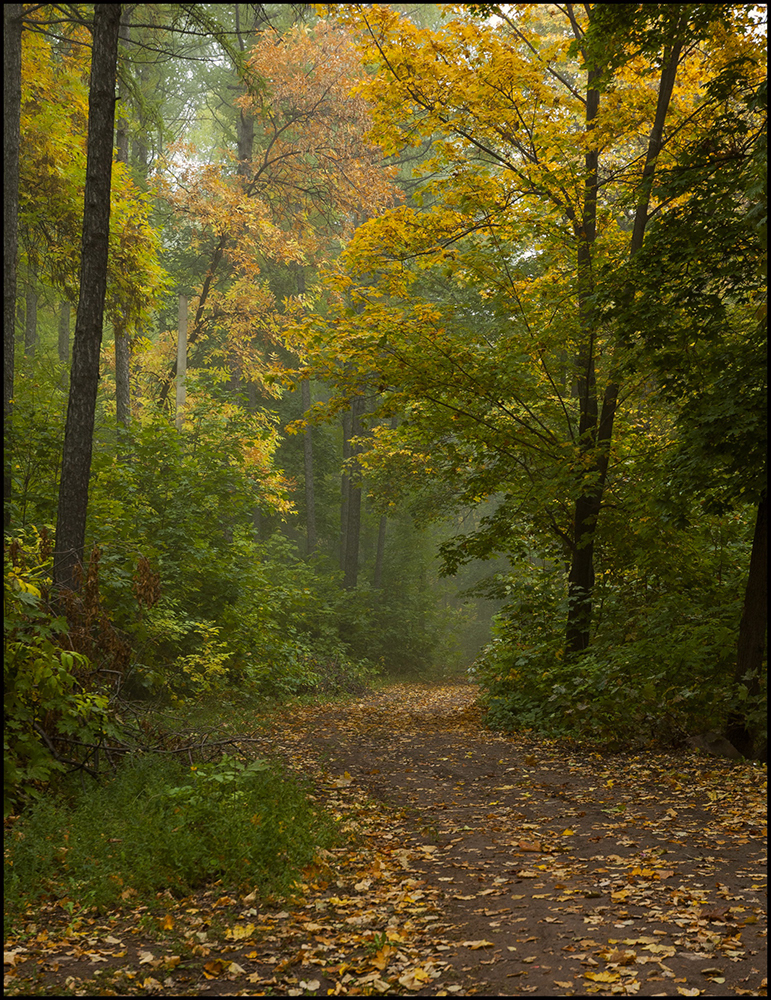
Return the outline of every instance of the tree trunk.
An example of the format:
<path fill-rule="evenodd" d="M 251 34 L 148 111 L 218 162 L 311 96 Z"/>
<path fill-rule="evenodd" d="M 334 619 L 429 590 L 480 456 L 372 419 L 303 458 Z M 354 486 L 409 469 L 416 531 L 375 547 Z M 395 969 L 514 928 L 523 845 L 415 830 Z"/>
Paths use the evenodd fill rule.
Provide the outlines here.
<path fill-rule="evenodd" d="M 350 443 L 350 456 L 353 461 L 353 467 L 348 479 L 347 523 L 345 533 L 344 589 L 353 589 L 357 586 L 361 522 L 361 481 L 360 472 L 355 460 L 359 447 Z M 360 417 L 364 410 L 365 401 L 360 396 L 353 400 L 351 415 L 351 437 L 357 437 L 361 432 Z"/>
<path fill-rule="evenodd" d="M 270 23 L 266 17 L 263 4 L 253 4 L 247 5 L 235 4 L 235 34 L 241 52 L 245 54 L 252 48 L 262 22 Z M 237 141 L 237 172 L 239 176 L 249 179 L 251 175 L 255 128 L 253 115 L 245 109 L 241 109 L 239 115 Z M 242 25 L 242 12 L 251 15 L 251 23 L 247 25 Z"/>
<path fill-rule="evenodd" d="M 377 546 L 375 565 L 373 579 L 373 587 L 378 590 L 382 585 L 382 575 L 387 527 L 387 516 L 382 514 L 379 524 Z"/>
<path fill-rule="evenodd" d="M 118 35 L 121 4 L 95 4 L 94 8 L 92 60 L 89 94 L 89 117 L 79 298 L 74 339 L 70 388 L 62 458 L 53 571 L 55 588 L 75 590 L 79 585 L 77 568 L 82 565 L 87 509 L 107 274 L 117 59 Z"/>
<path fill-rule="evenodd" d="M 734 679 L 736 687 L 743 683 L 747 688 L 747 705 L 752 706 L 760 692 L 760 680 L 766 643 L 767 611 L 767 498 L 764 494 L 758 505 L 751 557 L 737 647 L 737 658 Z M 726 737 L 743 756 L 751 757 L 755 748 L 755 739 L 762 734 L 757 731 L 757 724 L 748 719 L 743 713 L 736 711 L 729 716 L 726 728 Z"/>
<path fill-rule="evenodd" d="M 4 526 L 7 531 L 11 527 L 10 505 L 12 493 L 12 415 L 13 403 L 18 235 L 18 209 L 21 85 L 21 45 L 23 4 L 5 3 L 4 8 L 4 445 Z"/>
<path fill-rule="evenodd" d="M 115 372 L 116 384 L 116 419 L 119 428 L 127 429 L 130 424 L 131 415 L 130 396 L 130 340 L 127 325 L 123 319 L 116 319 L 114 325 Z M 129 97 L 126 86 L 119 83 L 120 105 L 121 113 L 117 123 L 116 134 L 116 160 L 128 166 L 129 162 L 129 128 L 126 113 L 126 103 Z M 119 40 L 128 43 L 131 35 L 130 22 L 133 8 L 125 5 L 119 28 Z"/>
<path fill-rule="evenodd" d="M 306 514 L 307 548 L 308 555 L 316 549 L 318 543 L 315 513 L 315 497 L 312 434 L 310 426 L 305 429 L 303 440 Z M 309 380 L 305 379 L 301 381 L 302 404 L 303 410 L 306 414 L 311 406 L 311 392 Z"/>
<path fill-rule="evenodd" d="M 565 644 L 565 657 L 583 651 L 589 646 L 594 582 L 594 554 L 596 531 L 609 465 L 611 444 L 620 388 L 620 372 L 612 365 L 605 391 L 599 421 L 595 380 L 595 335 L 596 323 L 593 304 L 592 247 L 595 238 L 598 157 L 595 150 L 589 149 L 586 155 L 584 214 L 577 232 L 578 246 L 577 270 L 580 323 L 583 343 L 576 361 L 579 383 L 580 430 L 580 455 L 592 457 L 585 469 L 593 478 L 592 487 L 577 498 L 574 511 L 574 545 L 568 581 L 568 610 Z M 664 53 L 656 110 L 649 138 L 636 208 L 630 251 L 631 258 L 641 249 L 648 220 L 648 210 L 657 160 L 663 145 L 663 132 L 675 82 L 683 41 L 681 36 Z M 588 78 L 586 117 L 586 132 L 590 135 L 599 106 L 599 93 L 591 87 L 600 71 L 591 68 Z M 688 28 L 684 19 L 680 31 Z"/>
<path fill-rule="evenodd" d="M 34 272 L 28 266 L 27 273 L 26 300 L 25 321 L 24 352 L 26 357 L 34 357 L 38 341 L 37 322 L 37 312 L 38 296 Z"/>
<path fill-rule="evenodd" d="M 146 124 L 146 119 L 141 100 L 135 104 L 136 125 L 131 135 L 131 162 L 136 173 L 146 182 L 149 165 L 149 151 L 147 143 Z M 150 71 L 147 63 L 140 63 L 135 70 L 137 87 L 140 93 L 145 97 L 149 98 L 150 84 L 149 86 Z"/>
<path fill-rule="evenodd" d="M 130 389 L 130 361 L 131 349 L 130 340 L 124 322 L 116 319 L 114 326 L 116 381 L 116 418 L 118 426 L 128 430 L 130 424 L 131 416 Z"/>
<path fill-rule="evenodd" d="M 593 249 L 596 236 L 596 219 L 598 168 L 598 149 L 590 147 L 585 156 L 584 206 L 581 219 L 574 220 L 577 242 L 577 283 L 581 341 L 575 361 L 579 407 L 579 450 L 582 457 L 595 452 L 598 407 L 595 366 L 597 321 L 594 306 Z M 594 578 L 594 537 L 601 493 L 594 487 L 575 498 L 573 549 L 568 581 L 568 608 L 566 626 L 565 657 L 585 650 L 589 646 Z M 599 109 L 599 92 L 593 85 L 600 72 L 594 68 L 589 70 L 586 109 L 586 134 L 591 135 Z"/>
<path fill-rule="evenodd" d="M 345 572 L 346 562 L 347 535 L 348 525 L 348 517 L 350 494 L 350 479 L 347 462 L 351 454 L 350 446 L 351 428 L 351 411 L 347 410 L 342 415 L 343 445 L 342 449 L 343 471 L 341 477 L 341 524 L 340 547 L 340 568 Z"/>
<path fill-rule="evenodd" d="M 186 296 L 180 294 L 179 298 L 178 321 L 178 336 L 176 374 L 176 417 L 175 421 L 177 430 L 181 430 L 182 426 L 184 408 L 186 400 L 186 387 L 185 383 L 187 364 L 187 336 L 188 314 L 188 300 Z"/>
<path fill-rule="evenodd" d="M 387 529 L 387 517 L 384 513 L 380 519 L 378 531 L 378 535 L 375 565 L 373 577 L 373 587 L 378 590 L 382 585 L 382 574 L 384 558 Z M 398 423 L 398 416 L 392 416 L 390 422 L 390 430 L 396 430 Z"/>
<path fill-rule="evenodd" d="M 70 319 L 70 303 L 63 299 L 60 304 L 58 331 L 58 357 L 60 362 L 66 365 L 69 361 Z"/>

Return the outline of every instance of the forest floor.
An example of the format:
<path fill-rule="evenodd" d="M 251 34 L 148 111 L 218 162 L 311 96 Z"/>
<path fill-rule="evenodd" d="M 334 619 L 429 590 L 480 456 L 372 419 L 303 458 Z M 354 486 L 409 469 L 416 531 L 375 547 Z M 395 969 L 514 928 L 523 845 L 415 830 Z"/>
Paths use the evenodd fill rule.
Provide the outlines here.
<path fill-rule="evenodd" d="M 274 906 L 223 895 L 215 888 L 180 902 L 169 898 L 165 915 L 129 911 L 73 924 L 59 907 L 43 908 L 33 933 L 5 948 L 7 994 L 134 995 L 311 995 L 516 996 L 521 995 L 766 996 L 766 770 L 763 766 L 684 754 L 593 755 L 525 736 L 490 733 L 481 725 L 473 686 L 404 684 L 366 694 L 357 700 L 303 707 L 277 714 L 249 752 L 277 754 L 313 782 L 316 796 L 352 835 L 350 845 L 329 851 L 305 875 L 296 898 Z"/>

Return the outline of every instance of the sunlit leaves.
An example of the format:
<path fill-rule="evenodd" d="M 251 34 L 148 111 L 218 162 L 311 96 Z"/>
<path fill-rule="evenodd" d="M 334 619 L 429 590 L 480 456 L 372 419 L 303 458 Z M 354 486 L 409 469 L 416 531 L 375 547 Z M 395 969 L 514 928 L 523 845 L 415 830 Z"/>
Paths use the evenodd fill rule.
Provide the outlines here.
<path fill-rule="evenodd" d="M 255 137 L 252 155 L 248 163 L 224 153 L 220 163 L 201 164 L 192 148 L 181 146 L 171 152 L 158 179 L 159 192 L 171 203 L 183 227 L 184 241 L 200 256 L 205 272 L 192 305 L 194 318 L 191 336 L 203 346 L 208 363 L 239 372 L 247 382 L 260 384 L 266 393 L 274 392 L 266 370 L 273 366 L 267 352 L 283 341 L 298 312 L 302 311 L 311 293 L 312 269 L 336 254 L 361 216 L 376 215 L 397 198 L 390 174 L 364 135 L 370 123 L 366 101 L 351 92 L 361 73 L 356 53 L 346 36 L 322 25 L 313 29 L 297 26 L 279 38 L 266 31 L 249 55 L 249 68 L 264 84 L 237 100 L 244 113 L 253 116 Z M 280 274 L 290 293 L 279 303 L 274 292 Z"/>
<path fill-rule="evenodd" d="M 20 186 L 20 246 L 31 269 L 52 284 L 71 302 L 77 302 L 86 158 L 89 59 L 88 34 L 78 28 L 57 53 L 42 33 L 26 31 L 23 38 Z M 167 286 L 168 277 L 160 261 L 160 241 L 150 222 L 149 202 L 136 188 L 123 164 L 114 163 L 111 198 L 110 245 L 106 307 L 109 318 L 134 327 L 146 318 Z"/>

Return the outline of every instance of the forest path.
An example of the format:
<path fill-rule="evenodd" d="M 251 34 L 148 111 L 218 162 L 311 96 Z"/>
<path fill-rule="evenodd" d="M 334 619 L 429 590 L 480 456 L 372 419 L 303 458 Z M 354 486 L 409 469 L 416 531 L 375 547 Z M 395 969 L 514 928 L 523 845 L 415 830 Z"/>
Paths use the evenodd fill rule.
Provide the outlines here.
<path fill-rule="evenodd" d="M 765 769 L 691 754 L 589 756 L 523 737 L 491 733 L 482 727 L 472 686 L 404 685 L 369 694 L 356 701 L 296 710 L 279 718 L 272 739 L 296 770 L 313 776 L 320 796 L 359 833 L 359 849 L 332 854 L 325 887 L 296 922 L 301 937 L 294 977 L 327 991 L 407 992 L 417 996 L 456 995 L 765 995 L 766 943 Z M 369 961 L 352 960 L 357 938 L 386 931 L 370 945 Z M 337 965 L 334 977 L 320 970 Z"/>
<path fill-rule="evenodd" d="M 5 953 L 8 994 L 263 996 L 267 995 L 562 996 L 602 995 L 695 996 L 766 995 L 766 768 L 684 754 L 589 755 L 516 734 L 496 734 L 483 729 L 472 686 L 400 684 L 351 700 L 284 709 L 242 744 L 245 755 L 277 756 L 311 783 L 313 794 L 352 836 L 348 844 L 323 853 L 305 873 L 296 898 L 268 906 L 253 895 L 232 899 L 216 884 L 185 900 L 164 895 L 165 916 L 144 906 L 71 922 L 62 906 L 42 906 L 38 929 Z"/>

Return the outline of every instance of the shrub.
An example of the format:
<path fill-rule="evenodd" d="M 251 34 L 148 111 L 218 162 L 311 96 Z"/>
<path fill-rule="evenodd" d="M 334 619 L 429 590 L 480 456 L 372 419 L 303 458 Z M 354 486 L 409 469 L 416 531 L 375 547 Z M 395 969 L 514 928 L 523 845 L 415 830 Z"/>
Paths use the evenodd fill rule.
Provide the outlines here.
<path fill-rule="evenodd" d="M 122 900 L 137 893 L 146 898 L 167 889 L 179 896 L 210 882 L 221 881 L 225 890 L 257 890 L 261 896 L 290 891 L 302 868 L 312 860 L 319 846 L 328 846 L 337 835 L 331 819 L 312 805 L 302 785 L 279 768 L 262 760 L 244 761 L 225 756 L 218 762 L 187 767 L 170 757 L 150 755 L 128 760 L 107 784 L 84 791 L 76 790 L 70 799 L 49 797 L 40 801 L 14 823 L 8 838 L 6 854 L 6 906 L 12 916 L 44 895 L 61 898 L 72 896 L 84 907 L 118 908 Z"/>
<path fill-rule="evenodd" d="M 24 538 L 13 539 L 5 551 L 4 575 L 5 624 L 4 645 L 4 816 L 25 802 L 37 798 L 54 774 L 83 764 L 82 755 L 73 745 L 94 744 L 109 725 L 108 710 L 109 696 L 95 680 L 95 671 L 88 657 L 65 647 L 68 623 L 52 615 L 42 595 L 50 583 L 50 535 L 29 528 Z"/>

